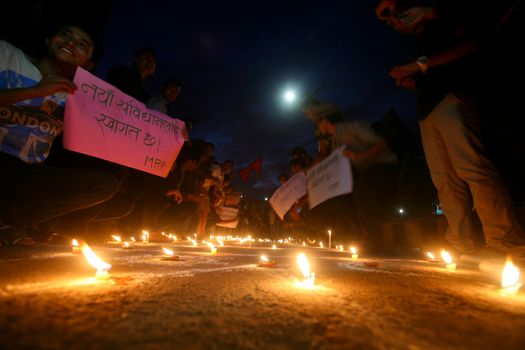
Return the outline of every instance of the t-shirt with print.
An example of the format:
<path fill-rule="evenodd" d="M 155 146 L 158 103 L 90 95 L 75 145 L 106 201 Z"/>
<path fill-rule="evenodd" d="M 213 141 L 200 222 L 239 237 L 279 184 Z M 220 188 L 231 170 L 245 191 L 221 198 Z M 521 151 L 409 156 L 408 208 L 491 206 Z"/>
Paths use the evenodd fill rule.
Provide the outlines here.
<path fill-rule="evenodd" d="M 34 98 L 18 102 L 9 106 L 0 106 L 0 151 L 16 157 L 29 164 L 42 163 L 48 155 L 53 141 L 63 130 L 63 117 L 66 93 L 58 93 L 51 96 Z M 11 89 L 33 87 L 43 78 L 40 72 L 21 50 L 6 42 L 0 40 L 0 89 L 4 90 Z"/>

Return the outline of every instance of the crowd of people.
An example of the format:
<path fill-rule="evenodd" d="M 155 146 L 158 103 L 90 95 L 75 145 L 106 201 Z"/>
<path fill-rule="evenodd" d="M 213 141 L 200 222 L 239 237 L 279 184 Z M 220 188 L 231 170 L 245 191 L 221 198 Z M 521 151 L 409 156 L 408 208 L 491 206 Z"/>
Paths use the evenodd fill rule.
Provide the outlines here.
<path fill-rule="evenodd" d="M 0 41 L 0 101 L 2 120 L 0 131 L 1 156 L 0 180 L 2 184 L 0 204 L 0 239 L 4 245 L 14 244 L 31 244 L 40 239 L 45 240 L 57 232 L 66 237 L 72 234 L 89 236 L 89 227 L 97 226 L 97 230 L 112 229 L 134 232 L 143 228 L 157 233 L 168 228 L 203 236 L 208 223 L 218 220 L 216 212 L 226 201 L 232 190 L 230 175 L 234 165 L 230 159 L 218 164 L 214 158 L 215 146 L 209 142 L 188 139 L 191 125 L 187 124 L 183 134 L 187 140 L 166 179 L 66 150 L 62 145 L 61 134 L 66 94 L 74 94 L 77 88 L 72 81 L 77 67 L 89 70 L 95 66 L 92 57 L 96 48 L 95 42 L 87 30 L 76 26 L 61 26 L 48 38 L 46 55 L 40 59 L 33 59 L 8 42 Z M 154 49 L 142 48 L 134 55 L 132 67 L 117 65 L 108 74 L 107 81 L 124 92 L 150 107 L 166 114 L 168 105 L 177 99 L 181 85 L 176 79 L 165 79 L 160 96 L 151 97 L 144 86 L 145 80 L 155 72 L 157 57 Z"/>
<path fill-rule="evenodd" d="M 232 196 L 231 176 L 234 161 L 215 162 L 214 145 L 203 140 L 191 140 L 191 123 L 186 123 L 185 144 L 167 178 L 161 178 L 65 150 L 61 142 L 62 120 L 66 95 L 75 93 L 76 87 L 72 81 L 76 68 L 92 69 L 97 44 L 85 28 L 70 25 L 60 27 L 48 38 L 46 54 L 40 59 L 32 58 L 8 42 L 0 41 L 0 180 L 2 184 L 0 203 L 0 240 L 5 244 L 30 242 L 56 232 L 64 233 L 97 224 L 131 231 L 144 228 L 155 232 L 170 229 L 202 236 L 218 221 L 217 212 Z M 377 17 L 398 32 L 415 36 L 416 50 L 413 61 L 395 66 L 389 73 L 396 85 L 415 92 L 424 157 L 448 225 L 446 238 L 459 252 L 472 252 L 485 245 L 502 252 L 511 252 L 524 247 L 525 238 L 505 181 L 492 157 L 495 153 L 486 136 L 487 125 L 493 126 L 503 98 L 491 90 L 499 78 L 489 67 L 490 60 L 502 61 L 492 53 L 500 37 L 523 16 L 522 2 L 518 1 L 481 11 L 469 2 L 438 1 L 421 3 L 413 0 L 381 0 L 375 9 Z M 372 124 L 348 117 L 333 104 L 319 101 L 314 95 L 303 100 L 303 113 L 313 123 L 319 146 L 319 153 L 312 157 L 300 146 L 293 149 L 289 173 L 279 177 L 281 185 L 297 172 L 306 171 L 341 145 L 354 170 L 354 191 L 349 195 L 333 198 L 310 211 L 306 196 L 295 203 L 281 226 L 271 210 L 269 214 L 269 232 L 303 225 L 318 230 L 338 226 L 356 240 L 376 241 L 380 226 L 394 211 L 396 205 L 409 202 L 421 193 L 417 185 L 420 172 L 418 141 L 392 109 L 378 122 Z M 157 54 L 151 47 L 136 50 L 131 67 L 115 65 L 106 77 L 107 82 L 155 110 L 168 114 L 168 106 L 176 100 L 181 90 L 180 82 L 172 78 L 166 78 L 159 96 L 151 97 L 145 87 L 145 80 L 156 72 Z"/>

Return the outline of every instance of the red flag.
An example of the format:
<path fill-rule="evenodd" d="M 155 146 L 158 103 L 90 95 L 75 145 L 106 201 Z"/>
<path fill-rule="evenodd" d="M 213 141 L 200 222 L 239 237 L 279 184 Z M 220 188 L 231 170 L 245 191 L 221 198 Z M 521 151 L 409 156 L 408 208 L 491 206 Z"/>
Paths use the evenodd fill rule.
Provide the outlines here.
<path fill-rule="evenodd" d="M 250 165 L 253 170 L 259 175 L 261 171 L 262 167 L 262 157 L 260 157 L 256 160 Z"/>
<path fill-rule="evenodd" d="M 262 157 L 260 157 L 251 163 L 246 167 L 242 169 L 238 172 L 241 179 L 245 182 L 248 180 L 250 175 L 252 171 L 254 171 L 258 174 L 260 174 L 262 167 Z"/>

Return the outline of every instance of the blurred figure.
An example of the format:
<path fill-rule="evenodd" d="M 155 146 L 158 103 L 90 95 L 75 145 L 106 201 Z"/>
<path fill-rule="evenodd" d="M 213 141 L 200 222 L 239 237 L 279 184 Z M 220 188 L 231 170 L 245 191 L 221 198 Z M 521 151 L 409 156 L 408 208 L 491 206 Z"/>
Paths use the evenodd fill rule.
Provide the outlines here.
<path fill-rule="evenodd" d="M 320 117 L 318 128 L 324 134 L 329 135 L 332 141 L 331 148 L 335 150 L 342 146 L 346 147 L 343 153 L 351 162 L 354 184 L 352 195 L 356 206 L 359 220 L 364 226 L 372 241 L 380 234 L 380 226 L 389 216 L 397 202 L 397 157 L 390 149 L 386 140 L 375 133 L 368 123 L 357 120 L 343 120 L 340 116 Z"/>

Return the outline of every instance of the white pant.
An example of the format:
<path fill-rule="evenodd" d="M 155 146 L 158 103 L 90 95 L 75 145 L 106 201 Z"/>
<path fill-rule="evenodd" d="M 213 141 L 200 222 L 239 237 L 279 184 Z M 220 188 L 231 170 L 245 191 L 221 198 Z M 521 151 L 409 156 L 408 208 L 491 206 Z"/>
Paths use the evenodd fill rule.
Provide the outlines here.
<path fill-rule="evenodd" d="M 511 200 L 497 171 L 491 161 L 486 158 L 484 149 L 480 140 L 479 119 L 473 108 L 452 94 L 448 94 L 420 124 L 421 133 L 425 155 L 433 183 L 437 189 L 439 199 L 448 222 L 447 240 L 463 251 L 473 250 L 475 238 L 475 210 L 479 216 L 487 245 L 506 251 L 516 246 L 524 244 L 521 228 L 517 222 Z"/>

